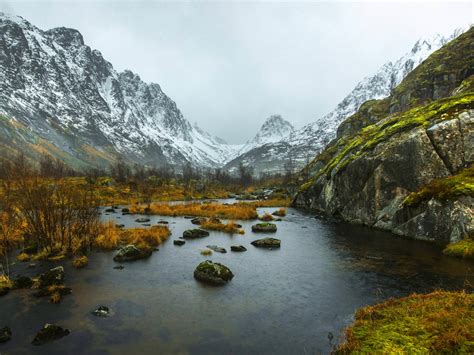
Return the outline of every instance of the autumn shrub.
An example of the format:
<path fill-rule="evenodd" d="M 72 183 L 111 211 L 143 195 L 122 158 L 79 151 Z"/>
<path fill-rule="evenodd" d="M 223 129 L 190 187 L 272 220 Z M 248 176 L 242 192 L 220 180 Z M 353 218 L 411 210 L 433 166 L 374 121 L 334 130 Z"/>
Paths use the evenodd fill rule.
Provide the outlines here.
<path fill-rule="evenodd" d="M 17 255 L 16 259 L 21 262 L 25 262 L 30 260 L 30 255 L 29 255 L 25 253 L 19 253 L 21 254 Z"/>

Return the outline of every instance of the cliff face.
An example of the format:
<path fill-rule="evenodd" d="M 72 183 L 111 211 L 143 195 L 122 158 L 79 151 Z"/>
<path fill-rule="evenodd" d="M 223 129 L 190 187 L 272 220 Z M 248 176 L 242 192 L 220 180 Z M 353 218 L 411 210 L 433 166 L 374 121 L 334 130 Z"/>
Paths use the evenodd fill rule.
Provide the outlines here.
<path fill-rule="evenodd" d="M 359 111 L 342 123 L 338 130 L 338 138 L 310 163 L 311 178 L 302 185 L 294 201 L 295 206 L 311 208 L 327 215 L 339 217 L 347 221 L 384 229 L 401 235 L 441 242 L 452 242 L 468 236 L 474 236 L 474 57 L 474 28 L 465 33 L 436 52 L 405 78 L 389 97 L 383 100 L 373 100 L 362 105 Z"/>

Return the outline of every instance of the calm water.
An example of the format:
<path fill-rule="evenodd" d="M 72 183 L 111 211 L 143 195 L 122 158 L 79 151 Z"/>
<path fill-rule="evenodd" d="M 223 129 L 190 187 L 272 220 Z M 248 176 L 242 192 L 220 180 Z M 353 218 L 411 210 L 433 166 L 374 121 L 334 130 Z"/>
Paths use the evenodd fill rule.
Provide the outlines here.
<path fill-rule="evenodd" d="M 31 290 L 14 291 L 0 299 L 0 326 L 9 325 L 13 331 L 13 340 L 0 346 L 0 354 L 42 353 L 47 354 L 131 354 L 154 353 L 211 354 L 316 354 L 329 352 L 357 308 L 391 297 L 429 291 L 439 288 L 458 289 L 474 283 L 473 263 L 444 257 L 438 246 L 397 237 L 365 228 L 322 221 L 300 211 L 288 209 L 288 215 L 279 223 L 275 237 L 282 240 L 281 250 L 264 250 L 253 247 L 250 242 L 262 236 L 251 233 L 250 227 L 254 222 L 243 222 L 246 234 L 232 236 L 218 232 L 211 232 L 211 236 L 200 240 L 190 240 L 182 247 L 173 245 L 172 240 L 181 236 L 183 231 L 193 226 L 187 218 L 151 217 L 153 224 L 162 219 L 170 221 L 171 237 L 150 259 L 126 264 L 123 270 L 114 270 L 113 253 L 92 253 L 87 269 L 74 270 L 66 262 L 66 285 L 73 288 L 73 294 L 65 297 L 60 305 L 49 303 L 47 299 L 34 299 Z M 206 258 L 228 265 L 235 275 L 234 279 L 224 287 L 212 287 L 196 282 L 193 277 L 194 268 Z M 58 341 L 39 347 L 30 346 L 32 338 L 45 322 L 54 323 L 71 329 L 70 335 Z M 228 254 L 213 253 L 210 257 L 200 256 L 200 251 L 210 244 L 226 247 Z M 109 306 L 114 314 L 108 318 L 96 318 L 89 313 L 99 305 Z M 52 264 L 43 264 L 32 270 L 25 270 L 25 264 L 16 264 L 16 274 L 33 275 L 48 268 Z M 138 225 L 133 221 L 137 216 L 103 215 L 129 227 Z M 244 244 L 249 251 L 243 253 L 230 252 L 230 245 Z M 328 341 L 328 332 L 335 334 L 333 344 Z M 276 210 L 265 207 L 258 212 Z"/>

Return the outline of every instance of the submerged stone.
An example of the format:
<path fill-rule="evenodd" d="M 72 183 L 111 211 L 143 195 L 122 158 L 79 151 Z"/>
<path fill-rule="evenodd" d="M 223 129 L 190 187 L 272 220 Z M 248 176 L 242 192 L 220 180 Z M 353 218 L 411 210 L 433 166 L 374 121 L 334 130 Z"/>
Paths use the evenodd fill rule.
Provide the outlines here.
<path fill-rule="evenodd" d="M 20 276 L 14 280 L 13 284 L 13 288 L 18 289 L 20 289 L 31 288 L 33 284 L 33 280 L 31 278 L 24 276 Z"/>
<path fill-rule="evenodd" d="M 225 248 L 214 245 L 210 245 L 206 246 L 207 248 L 212 250 L 216 252 L 223 253 L 227 253 L 226 249 Z"/>
<path fill-rule="evenodd" d="M 181 239 L 176 239 L 178 240 L 174 240 L 173 243 L 175 245 L 181 246 L 185 244 L 186 243 L 185 241 Z"/>
<path fill-rule="evenodd" d="M 12 335 L 12 333 L 11 329 L 7 326 L 6 326 L 0 329 L 0 343 L 4 343 L 10 340 Z"/>
<path fill-rule="evenodd" d="M 150 218 L 142 217 L 141 218 L 137 218 L 135 221 L 135 222 L 140 223 L 145 223 L 150 222 Z"/>
<path fill-rule="evenodd" d="M 206 260 L 197 266 L 194 272 L 194 277 L 196 280 L 215 285 L 221 285 L 225 284 L 233 278 L 234 276 L 230 269 L 224 265 L 219 263 L 215 263 L 209 260 Z"/>
<path fill-rule="evenodd" d="M 42 345 L 47 343 L 61 338 L 66 336 L 70 333 L 69 329 L 65 329 L 59 326 L 54 325 L 50 324 L 45 324 L 43 328 L 39 331 L 35 337 L 32 342 L 33 345 Z"/>

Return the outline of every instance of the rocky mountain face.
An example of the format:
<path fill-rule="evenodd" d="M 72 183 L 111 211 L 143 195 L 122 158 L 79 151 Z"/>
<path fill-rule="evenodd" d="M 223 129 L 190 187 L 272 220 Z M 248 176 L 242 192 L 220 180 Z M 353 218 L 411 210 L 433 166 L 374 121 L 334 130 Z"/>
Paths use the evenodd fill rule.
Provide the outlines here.
<path fill-rule="evenodd" d="M 269 144 L 273 147 L 279 142 L 286 138 L 295 131 L 292 124 L 278 115 L 272 115 L 265 120 L 258 133 L 251 139 L 244 144 L 237 154 L 237 158 L 232 160 L 225 165 L 224 169 L 234 173 L 241 162 L 247 166 L 251 166 L 258 171 L 267 171 L 274 172 L 273 167 L 276 163 L 272 160 L 275 156 L 264 147 Z M 263 151 L 259 155 L 259 159 L 254 159 L 256 151 Z M 284 162 L 283 160 L 280 165 L 283 166 Z M 250 151 L 253 151 L 249 154 L 245 154 Z"/>
<path fill-rule="evenodd" d="M 237 166 L 241 161 L 245 164 L 253 164 L 261 169 L 274 172 L 282 171 L 284 164 L 291 160 L 296 168 L 301 168 L 308 163 L 308 159 L 314 156 L 336 137 L 337 129 L 342 121 L 356 112 L 365 101 L 376 99 L 381 99 L 389 96 L 396 86 L 416 67 L 432 53 L 448 42 L 461 34 L 463 30 L 457 30 L 452 34 L 446 37 L 439 35 L 417 41 L 410 51 L 394 62 L 385 63 L 373 76 L 365 77 L 330 113 L 303 127 L 293 132 L 279 141 L 265 146 L 260 146 L 241 152 L 241 156 L 234 159 L 229 167 Z"/>
<path fill-rule="evenodd" d="M 451 242 L 474 235 L 474 111 L 474 27 L 445 45 L 407 75 L 399 85 L 391 90 L 390 96 L 381 100 L 372 100 L 363 104 L 358 112 L 346 119 L 338 128 L 338 137 L 312 161 L 308 168 L 311 177 L 299 176 L 302 185 L 294 201 L 295 206 L 311 208 L 326 216 L 338 217 L 351 222 L 391 231 L 397 234 L 444 243 Z"/>
<path fill-rule="evenodd" d="M 102 166 L 120 155 L 129 161 L 152 165 L 179 165 L 190 162 L 197 166 L 214 167 L 223 165 L 238 148 L 210 135 L 187 121 L 175 104 L 161 89 L 158 84 L 148 84 L 142 81 L 138 75 L 130 71 L 117 72 L 110 63 L 103 58 L 100 52 L 85 45 L 82 35 L 76 30 L 62 27 L 44 31 L 39 29 L 20 17 L 0 13 L 0 152 L 5 153 L 20 150 L 32 157 L 41 152 L 47 152 L 77 167 L 86 166 Z"/>

